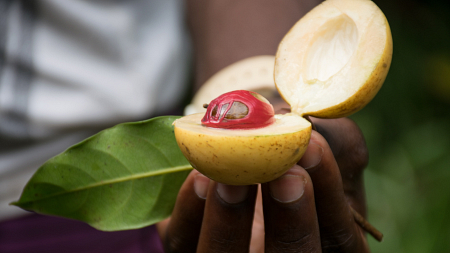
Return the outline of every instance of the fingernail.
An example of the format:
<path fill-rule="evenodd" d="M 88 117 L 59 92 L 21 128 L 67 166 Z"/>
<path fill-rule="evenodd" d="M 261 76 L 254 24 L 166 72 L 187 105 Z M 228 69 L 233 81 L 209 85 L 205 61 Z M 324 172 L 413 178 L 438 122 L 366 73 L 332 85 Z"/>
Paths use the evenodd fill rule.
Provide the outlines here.
<path fill-rule="evenodd" d="M 296 169 L 292 169 L 284 175 L 276 180 L 269 183 L 269 187 L 271 196 L 276 200 L 282 203 L 289 203 L 297 200 L 301 198 L 304 192 L 306 181 L 305 177 L 297 173 Z"/>
<path fill-rule="evenodd" d="M 202 199 L 206 199 L 207 195 L 208 186 L 210 181 L 210 179 L 203 175 L 199 173 L 194 178 L 194 190 L 198 197 Z"/>
<path fill-rule="evenodd" d="M 313 141 L 311 141 L 305 153 L 301 159 L 298 163 L 298 165 L 299 165 L 305 169 L 311 169 L 317 166 L 321 161 L 324 153 L 323 148 Z"/>
<path fill-rule="evenodd" d="M 247 198 L 247 195 L 249 190 L 249 186 L 241 186 L 227 185 L 219 183 L 217 185 L 217 191 L 219 195 L 224 201 L 228 203 L 233 204 L 239 203 L 243 201 Z"/>

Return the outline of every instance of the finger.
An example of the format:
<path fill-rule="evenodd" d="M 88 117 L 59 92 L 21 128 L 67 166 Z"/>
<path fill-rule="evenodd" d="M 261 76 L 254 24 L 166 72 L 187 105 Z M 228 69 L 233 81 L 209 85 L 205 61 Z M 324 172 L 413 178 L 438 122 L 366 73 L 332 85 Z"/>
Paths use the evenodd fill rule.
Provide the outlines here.
<path fill-rule="evenodd" d="M 366 144 L 362 133 L 358 126 L 351 120 L 347 118 L 331 119 L 322 119 L 310 117 L 317 130 L 327 141 L 334 154 L 339 165 L 344 165 L 345 168 L 349 170 L 362 170 L 367 165 L 368 159 L 368 154 Z"/>
<path fill-rule="evenodd" d="M 313 131 L 311 137 L 310 143 L 305 154 L 306 158 L 300 160 L 299 164 L 305 168 L 309 174 L 314 184 L 314 189 L 315 201 L 320 230 L 323 252 L 365 252 L 367 249 L 366 241 L 359 227 L 355 222 L 344 192 L 340 171 L 331 149 L 325 139 L 317 132 Z"/>
<path fill-rule="evenodd" d="M 195 170 L 193 170 L 186 179 L 179 192 L 175 206 L 170 219 L 164 232 L 164 228 L 160 228 L 160 232 L 164 246 L 166 252 L 170 253 L 177 252 L 189 253 L 190 252 L 196 252 L 198 239 L 199 238 L 202 222 L 208 187 L 210 180 Z M 165 224 L 163 223 L 160 227 L 161 227 Z"/>
<path fill-rule="evenodd" d="M 259 184 L 258 189 L 258 191 L 256 199 L 255 210 L 253 219 L 252 232 L 250 244 L 250 252 L 255 253 L 264 252 L 264 239 L 265 235 L 264 222 L 264 218 L 262 204 L 262 194 L 261 187 Z"/>
<path fill-rule="evenodd" d="M 361 214 L 365 216 L 366 210 L 363 180 L 363 171 L 368 162 L 368 152 L 364 138 L 362 133 L 358 126 L 351 120 L 347 118 L 343 118 L 330 120 L 311 118 L 317 130 L 327 141 L 334 155 L 336 161 L 340 170 L 343 183 L 344 191 L 349 198 L 350 204 Z"/>
<path fill-rule="evenodd" d="M 321 252 L 321 246 L 319 229 L 314 200 L 314 192 L 312 182 L 307 172 L 297 164 L 281 177 L 271 182 L 262 185 L 263 198 L 264 218 L 266 234 L 265 243 L 265 253 L 278 252 Z"/>
<path fill-rule="evenodd" d="M 211 181 L 208 191 L 208 195 L 206 203 L 204 217 L 197 252 L 236 252 L 236 253 L 249 251 L 252 224 L 257 190 L 257 185 L 245 186 L 231 186 L 218 183 Z"/>

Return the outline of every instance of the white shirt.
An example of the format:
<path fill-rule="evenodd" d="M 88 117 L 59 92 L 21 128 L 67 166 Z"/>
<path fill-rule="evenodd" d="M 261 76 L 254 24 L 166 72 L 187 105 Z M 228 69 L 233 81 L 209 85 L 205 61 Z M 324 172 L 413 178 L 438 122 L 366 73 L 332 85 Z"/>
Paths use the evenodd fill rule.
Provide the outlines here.
<path fill-rule="evenodd" d="M 183 18 L 182 0 L 129 0 L 125 1 L 109 0 L 35 0 L 31 1 L 2 1 L 0 10 L 0 84 L 0 220 L 19 213 L 18 207 L 9 207 L 7 203 L 17 200 L 26 182 L 43 162 L 75 143 L 87 137 L 99 128 L 126 121 L 135 121 L 163 111 L 176 105 L 187 89 L 188 70 L 190 46 Z"/>

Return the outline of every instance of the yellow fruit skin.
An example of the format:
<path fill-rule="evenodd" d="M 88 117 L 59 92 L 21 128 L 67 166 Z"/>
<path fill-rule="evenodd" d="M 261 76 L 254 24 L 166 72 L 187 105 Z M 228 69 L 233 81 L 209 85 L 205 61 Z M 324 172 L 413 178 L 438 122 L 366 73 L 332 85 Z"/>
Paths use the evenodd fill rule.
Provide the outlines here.
<path fill-rule="evenodd" d="M 391 63 L 393 51 L 393 44 L 390 27 L 387 20 L 385 18 L 386 26 L 386 32 L 387 36 L 386 41 L 386 46 L 380 60 L 368 78 L 365 84 L 353 95 L 343 102 L 334 106 L 308 114 L 315 117 L 326 118 L 335 118 L 346 117 L 360 110 L 368 104 L 375 96 L 383 85 L 389 70 Z"/>
<path fill-rule="evenodd" d="M 175 134 L 177 142 L 184 155 L 195 169 L 215 181 L 231 185 L 246 185 L 264 183 L 275 179 L 282 175 L 302 157 L 308 145 L 311 133 L 311 126 L 300 131 L 288 134 L 250 137 L 248 136 L 224 136 L 200 134 L 199 133 L 175 127 Z"/>

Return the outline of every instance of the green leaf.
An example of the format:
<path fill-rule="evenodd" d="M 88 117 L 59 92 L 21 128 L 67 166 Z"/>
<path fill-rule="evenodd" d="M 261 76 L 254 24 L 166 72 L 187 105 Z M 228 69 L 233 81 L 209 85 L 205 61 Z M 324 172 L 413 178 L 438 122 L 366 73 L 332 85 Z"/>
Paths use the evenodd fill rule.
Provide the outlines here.
<path fill-rule="evenodd" d="M 101 132 L 71 147 L 63 153 L 54 157 L 41 166 L 26 185 L 20 199 L 12 204 L 28 210 L 43 214 L 59 216 L 83 221 L 100 230 L 111 231 L 139 228 L 153 224 L 166 218 L 171 214 L 179 189 L 192 168 L 179 149 L 174 136 L 172 122 L 179 117 L 166 116 L 139 122 L 121 124 Z"/>

